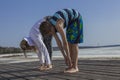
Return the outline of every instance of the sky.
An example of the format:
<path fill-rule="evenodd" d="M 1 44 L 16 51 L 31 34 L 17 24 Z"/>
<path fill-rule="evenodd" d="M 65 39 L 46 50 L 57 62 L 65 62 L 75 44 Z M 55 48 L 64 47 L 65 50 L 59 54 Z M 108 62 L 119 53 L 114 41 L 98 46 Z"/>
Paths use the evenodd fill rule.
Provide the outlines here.
<path fill-rule="evenodd" d="M 0 46 L 11 47 L 19 47 L 19 44 L 23 37 L 28 36 L 29 32 L 31 28 L 34 24 L 36 22 L 40 19 L 46 16 L 51 15 L 52 15 L 57 11 L 61 9 L 68 8 L 72 8 L 78 10 L 82 16 L 83 20 L 84 38 L 84 43 L 78 44 L 81 46 L 92 46 L 111 45 L 120 44 L 120 35 L 119 37 L 120 31 L 120 0 L 0 0 Z M 53 40 L 53 45 L 57 46 L 56 45 L 56 43 L 54 39 Z"/>

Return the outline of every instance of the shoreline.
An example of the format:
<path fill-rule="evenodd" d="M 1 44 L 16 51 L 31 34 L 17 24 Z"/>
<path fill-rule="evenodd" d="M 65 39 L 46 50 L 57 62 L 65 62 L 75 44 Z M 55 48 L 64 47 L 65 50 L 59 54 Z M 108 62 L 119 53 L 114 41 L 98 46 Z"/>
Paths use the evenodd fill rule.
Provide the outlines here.
<path fill-rule="evenodd" d="M 120 60 L 120 47 L 108 47 L 110 48 L 106 47 L 108 48 L 99 48 L 85 49 L 78 49 L 80 50 L 78 56 L 79 60 Z M 4 54 L 0 54 L 0 64 L 16 63 L 29 62 L 35 61 L 39 61 L 37 54 L 33 52 L 29 53 L 27 53 L 27 57 L 29 58 L 25 58 L 24 54 L 22 53 L 18 53 Z M 60 51 L 53 51 L 52 61 L 53 60 L 63 60 L 63 57 Z"/>
<path fill-rule="evenodd" d="M 12 55 L 13 54 L 9 55 L 11 54 L 8 55 L 0 56 L 0 64 L 6 64 L 17 63 L 30 62 L 38 61 L 39 63 L 39 60 L 37 56 L 32 56 L 28 55 L 28 58 L 25 58 L 23 54 L 15 55 L 16 54 Z M 96 55 L 85 55 L 83 56 L 84 55 L 78 57 L 79 60 L 101 60 L 99 61 L 104 60 L 109 60 L 107 61 L 112 60 L 120 60 L 120 54 L 119 56 L 117 55 L 100 55 L 102 56 Z M 59 60 L 64 60 L 63 56 L 53 56 L 52 61 Z"/>
<path fill-rule="evenodd" d="M 112 55 L 114 54 L 110 55 L 112 54 L 108 55 L 101 55 L 97 54 L 99 55 L 79 55 L 78 58 L 113 58 L 111 57 L 116 58 L 120 58 L 120 55 Z M 13 53 L 11 54 L 2 54 L 1 53 L 0 58 L 9 58 L 20 57 L 24 57 L 24 54 L 22 53 L 16 53 L 18 54 Z M 37 55 L 34 53 L 29 53 L 26 55 L 30 58 L 37 58 Z M 53 56 L 53 58 L 63 58 L 63 56 L 59 55 L 61 56 L 57 55 L 59 56 Z"/>

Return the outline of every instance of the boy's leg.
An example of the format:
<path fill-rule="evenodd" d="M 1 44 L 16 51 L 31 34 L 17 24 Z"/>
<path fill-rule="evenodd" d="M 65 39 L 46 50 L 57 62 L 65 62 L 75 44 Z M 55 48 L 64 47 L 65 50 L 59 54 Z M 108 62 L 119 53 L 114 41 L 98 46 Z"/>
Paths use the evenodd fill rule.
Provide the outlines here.
<path fill-rule="evenodd" d="M 71 61 L 73 63 L 73 57 L 72 48 L 69 42 L 68 42 L 70 55 Z M 73 65 L 74 64 L 72 64 L 72 65 Z"/>
<path fill-rule="evenodd" d="M 78 69 L 78 52 L 79 48 L 78 50 L 78 44 L 71 44 L 72 48 L 72 58 L 73 64 L 72 62 L 73 65 L 73 69 L 74 67 L 77 71 Z"/>
<path fill-rule="evenodd" d="M 72 64 L 73 68 L 78 69 L 78 44 L 73 44 L 69 43 L 70 49 L 71 47 L 70 51 L 72 62 Z"/>
<path fill-rule="evenodd" d="M 70 54 L 72 62 L 72 68 L 66 70 L 65 73 L 74 73 L 79 71 L 78 68 L 78 45 L 77 44 L 73 44 L 69 43 L 69 47 L 70 51 L 69 49 L 70 53 Z"/>

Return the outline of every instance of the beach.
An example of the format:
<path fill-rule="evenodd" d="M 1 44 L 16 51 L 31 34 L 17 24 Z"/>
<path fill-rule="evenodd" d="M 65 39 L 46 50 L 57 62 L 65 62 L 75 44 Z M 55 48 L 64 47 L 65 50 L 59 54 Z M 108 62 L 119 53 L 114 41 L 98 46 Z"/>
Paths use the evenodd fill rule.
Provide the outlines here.
<path fill-rule="evenodd" d="M 119 52 L 120 47 L 109 47 L 105 48 L 96 48 L 84 49 L 80 49 L 79 56 L 78 66 L 79 68 L 79 72 L 72 74 L 65 73 L 63 72 L 66 67 L 66 66 L 63 59 L 62 54 L 61 56 L 60 51 L 55 51 L 53 52 L 53 56 L 52 61 L 53 67 L 51 70 L 45 71 L 41 71 L 38 69 L 39 65 L 39 61 L 37 57 L 36 53 L 27 53 L 28 58 L 25 58 L 23 54 L 24 53 L 14 54 L 4 54 L 0 55 L 0 80 L 120 80 L 120 54 L 120 50 Z"/>

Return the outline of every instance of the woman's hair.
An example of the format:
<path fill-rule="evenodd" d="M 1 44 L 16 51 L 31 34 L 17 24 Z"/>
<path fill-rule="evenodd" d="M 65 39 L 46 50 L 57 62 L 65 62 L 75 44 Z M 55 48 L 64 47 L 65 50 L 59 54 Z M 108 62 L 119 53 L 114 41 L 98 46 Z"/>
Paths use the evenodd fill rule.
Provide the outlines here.
<path fill-rule="evenodd" d="M 26 50 L 28 46 L 28 45 L 27 41 L 23 39 L 20 43 L 20 45 L 21 49 Z"/>

